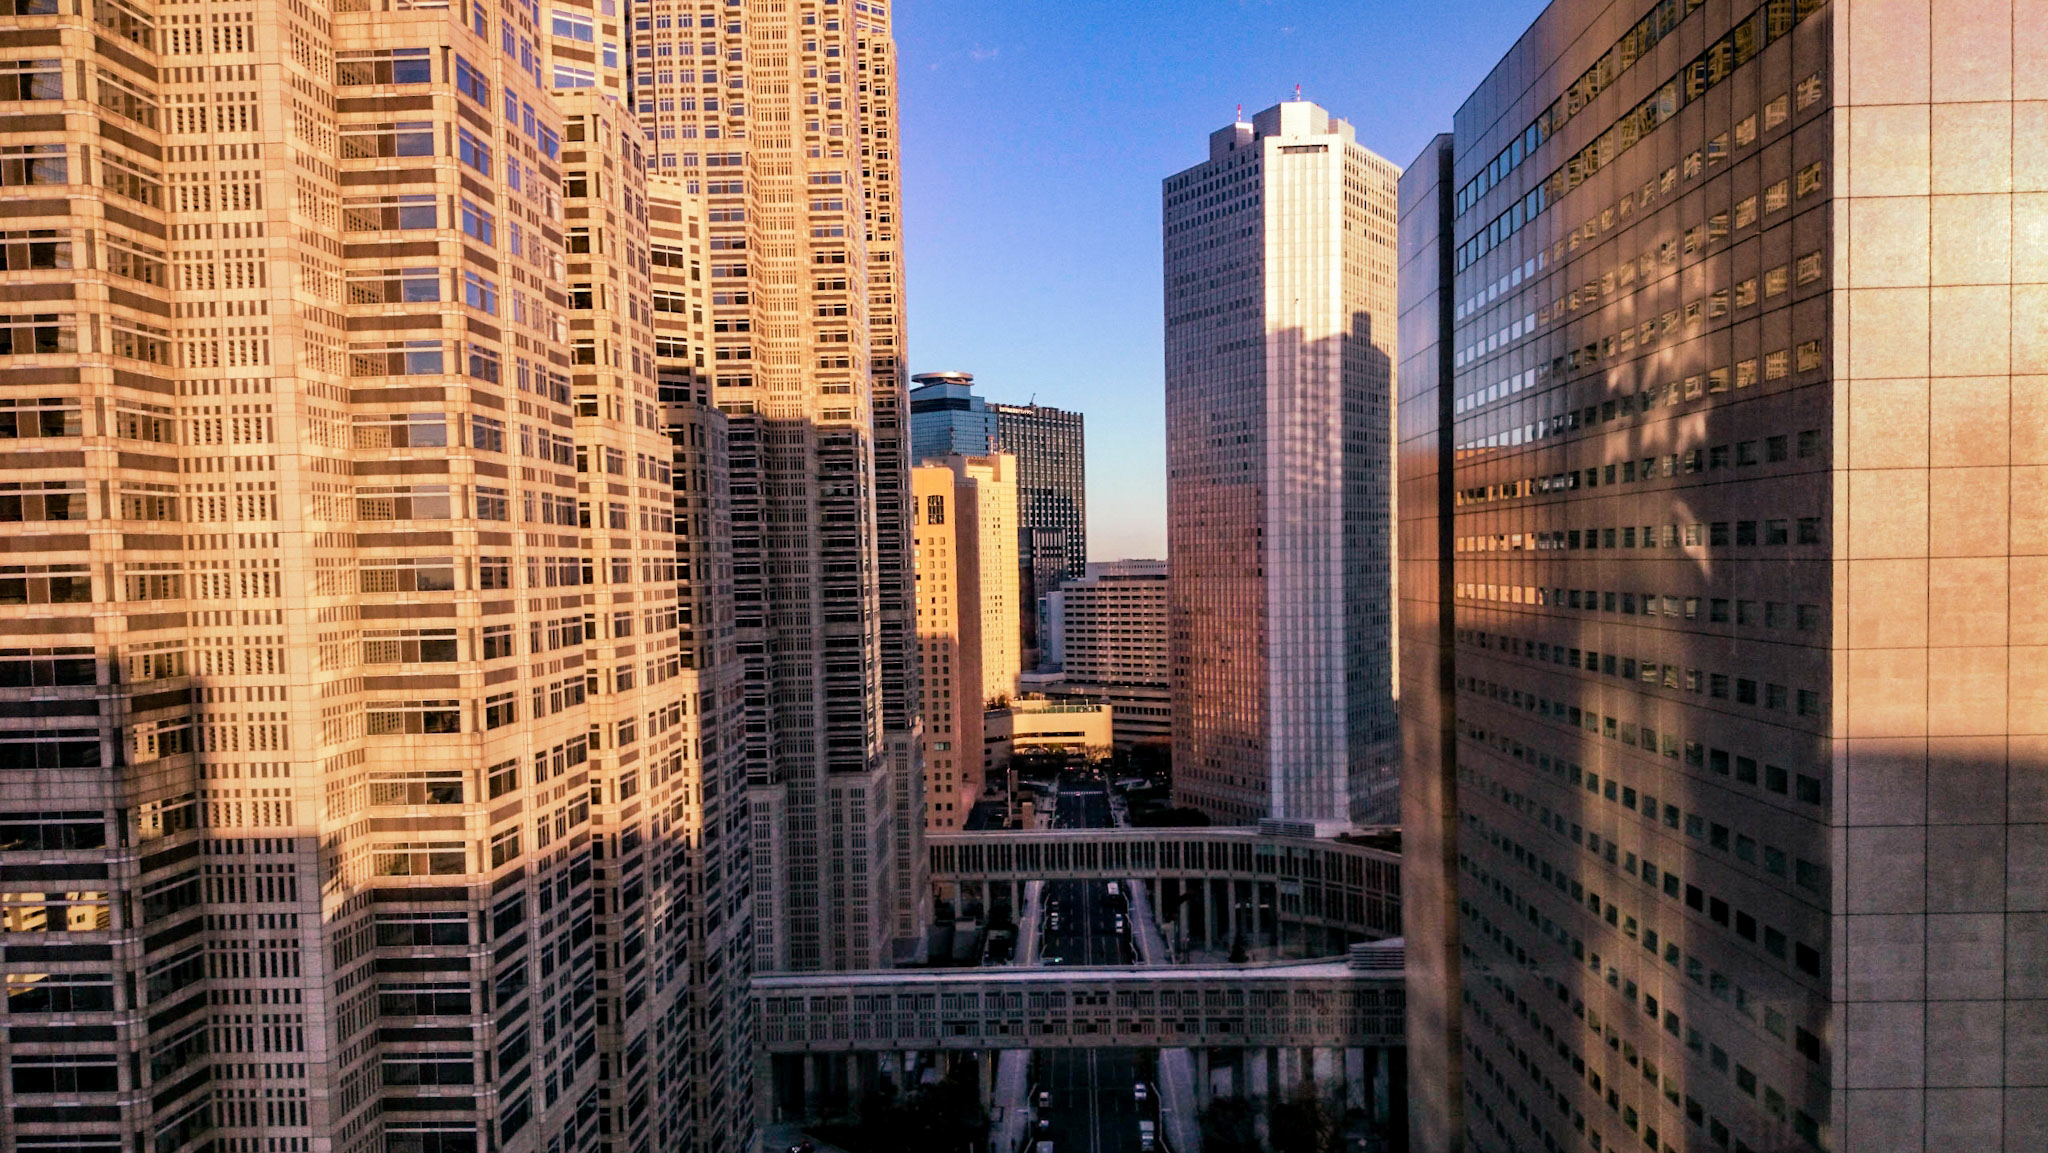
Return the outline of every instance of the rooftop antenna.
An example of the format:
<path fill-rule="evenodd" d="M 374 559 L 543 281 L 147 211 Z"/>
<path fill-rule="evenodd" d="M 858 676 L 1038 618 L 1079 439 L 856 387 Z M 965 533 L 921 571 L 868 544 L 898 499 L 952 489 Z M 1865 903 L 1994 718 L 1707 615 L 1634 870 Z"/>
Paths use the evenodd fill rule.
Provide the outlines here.
<path fill-rule="evenodd" d="M 1242 110 L 1242 105 L 1240 102 L 1236 107 L 1234 123 L 1243 123 Z"/>
<path fill-rule="evenodd" d="M 1297 103 L 1302 100 L 1301 91 L 1302 87 L 1298 82 L 1294 87 L 1294 99 Z"/>

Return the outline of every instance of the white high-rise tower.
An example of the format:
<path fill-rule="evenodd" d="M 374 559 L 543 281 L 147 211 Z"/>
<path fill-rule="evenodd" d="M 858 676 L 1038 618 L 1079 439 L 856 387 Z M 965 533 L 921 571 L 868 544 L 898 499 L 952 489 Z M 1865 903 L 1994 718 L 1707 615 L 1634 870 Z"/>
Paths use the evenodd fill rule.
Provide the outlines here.
<path fill-rule="evenodd" d="M 1234 823 L 1270 817 L 1331 822 L 1390 820 L 1397 807 L 1396 728 L 1392 676 L 1389 453 L 1394 349 L 1395 167 L 1357 144 L 1352 126 L 1298 99 L 1211 133 L 1209 160 L 1165 180 L 1163 192 L 1175 789 L 1178 801 Z"/>

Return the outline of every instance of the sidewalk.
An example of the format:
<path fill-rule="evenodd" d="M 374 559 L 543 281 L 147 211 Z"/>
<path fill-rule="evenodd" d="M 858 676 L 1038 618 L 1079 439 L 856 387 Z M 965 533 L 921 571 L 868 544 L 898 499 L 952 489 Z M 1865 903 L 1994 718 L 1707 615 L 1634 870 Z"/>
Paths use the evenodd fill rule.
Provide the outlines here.
<path fill-rule="evenodd" d="M 1018 966 L 1036 966 L 1039 962 L 1036 954 L 1042 912 L 1044 881 L 1026 881 L 1024 907 L 1015 915 L 1019 931 L 1018 944 L 1010 964 Z"/>
<path fill-rule="evenodd" d="M 990 1141 L 990 1153 L 1015 1153 L 1024 1145 L 1031 1120 L 1031 1111 L 1027 1097 L 1031 1051 L 1022 1049 L 1006 1049 L 999 1052 L 993 1100 L 1002 1110 L 1002 1119 L 993 1126 Z"/>

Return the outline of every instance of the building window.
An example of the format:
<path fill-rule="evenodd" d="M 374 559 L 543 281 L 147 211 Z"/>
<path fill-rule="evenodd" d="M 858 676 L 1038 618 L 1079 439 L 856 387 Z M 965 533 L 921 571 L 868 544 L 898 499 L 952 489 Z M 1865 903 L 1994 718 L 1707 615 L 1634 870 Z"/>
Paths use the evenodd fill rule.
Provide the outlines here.
<path fill-rule="evenodd" d="M 398 702 L 373 702 L 366 707 L 368 735 L 428 734 L 451 734 L 460 732 L 460 701 L 402 701 Z"/>

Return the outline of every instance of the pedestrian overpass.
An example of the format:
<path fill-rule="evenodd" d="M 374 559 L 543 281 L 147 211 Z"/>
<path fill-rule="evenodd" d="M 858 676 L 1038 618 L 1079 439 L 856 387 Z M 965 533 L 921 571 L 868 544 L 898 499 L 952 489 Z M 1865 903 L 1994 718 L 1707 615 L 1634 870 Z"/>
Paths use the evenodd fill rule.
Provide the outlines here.
<path fill-rule="evenodd" d="M 753 978 L 757 1046 L 769 1053 L 1085 1048 L 1278 1047 L 1308 1048 L 1385 1047 L 1402 1045 L 1405 1001 L 1400 963 L 1356 969 L 1350 959 L 1221 966 L 1150 966 L 1107 968 L 1020 967 L 771 974 Z"/>
<path fill-rule="evenodd" d="M 1177 951 L 1227 951 L 1240 939 L 1256 954 L 1299 957 L 1338 956 L 1351 944 L 1401 936 L 1400 865 L 1396 833 L 1316 837 L 1312 826 L 1300 822 L 1262 821 L 1258 826 L 1150 829 L 1122 828 L 926 833 L 929 873 L 938 897 L 1008 901 L 1013 909 L 1022 908 L 1023 886 L 1032 881 L 1143 881 L 1150 888 L 1161 929 Z"/>

